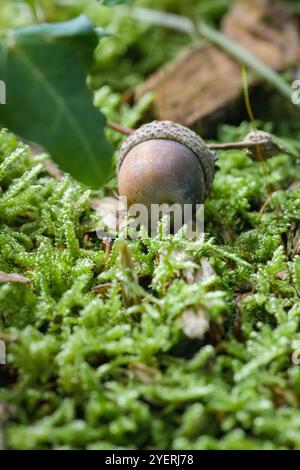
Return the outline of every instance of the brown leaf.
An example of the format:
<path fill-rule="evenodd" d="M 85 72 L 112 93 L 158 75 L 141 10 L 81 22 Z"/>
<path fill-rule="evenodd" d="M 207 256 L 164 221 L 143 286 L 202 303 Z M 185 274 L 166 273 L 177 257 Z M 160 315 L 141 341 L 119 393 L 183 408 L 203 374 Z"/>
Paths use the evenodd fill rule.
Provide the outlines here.
<path fill-rule="evenodd" d="M 295 63 L 299 60 L 299 34 L 297 20 L 286 6 L 282 2 L 261 0 L 236 0 L 233 4 L 233 6 L 229 13 L 224 19 L 222 26 L 222 31 L 246 49 L 253 53 L 264 63 L 276 70 L 280 70 Z"/>
<path fill-rule="evenodd" d="M 204 128 L 212 122 L 218 122 L 224 115 L 228 121 L 228 113 L 234 114 L 234 106 L 242 91 L 242 81 L 240 64 L 216 46 L 193 46 L 186 49 L 172 62 L 164 66 L 153 75 L 135 92 L 138 98 L 150 91 L 155 91 L 154 112 L 158 119 L 167 119 L 189 126 L 197 124 Z M 221 26 L 221 31 L 230 37 L 273 69 L 282 70 L 300 62 L 300 54 L 299 29 L 295 19 L 284 5 L 278 6 L 277 2 L 261 0 L 236 0 Z M 256 84 L 256 80 L 251 80 L 250 85 Z"/>
<path fill-rule="evenodd" d="M 154 113 L 157 118 L 163 120 L 171 120 L 187 126 L 191 126 L 214 114 L 234 100 L 239 96 L 241 87 L 241 77 L 240 68 L 233 59 L 214 46 L 193 46 L 186 49 L 171 63 L 165 66 L 155 74 L 138 89 L 136 94 L 138 99 L 149 91 L 155 91 Z"/>
<path fill-rule="evenodd" d="M 25 283 L 30 283 L 31 281 L 31 280 L 21 275 L 14 273 L 9 274 L 2 271 L 0 271 L 0 282 L 6 282 Z"/>

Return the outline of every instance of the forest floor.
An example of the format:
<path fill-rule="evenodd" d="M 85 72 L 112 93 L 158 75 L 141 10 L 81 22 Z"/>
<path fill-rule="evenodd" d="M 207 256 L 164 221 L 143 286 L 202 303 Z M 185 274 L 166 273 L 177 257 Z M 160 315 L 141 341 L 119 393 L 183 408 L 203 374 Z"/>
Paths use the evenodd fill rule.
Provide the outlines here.
<path fill-rule="evenodd" d="M 103 190 L 97 192 L 88 190 L 68 175 L 56 175 L 46 155 L 38 155 L 9 132 L 1 130 L 0 137 L 0 340 L 7 347 L 7 364 L 0 366 L 0 446 L 12 449 L 300 449 L 300 165 L 296 160 L 282 153 L 264 162 L 254 162 L 242 150 L 219 152 L 218 171 L 210 194 L 205 204 L 205 239 L 191 241 L 184 237 L 165 235 L 165 220 L 160 223 L 156 238 L 143 233 L 134 241 L 117 238 L 108 254 L 100 239 L 92 235 L 98 218 L 92 202 L 116 189 L 115 179 Z M 108 23 L 121 30 L 122 47 L 115 38 L 105 39 L 92 80 L 96 103 L 111 119 L 133 127 L 146 118 L 149 103 L 146 97 L 133 107 L 123 101 L 124 90 L 140 84 L 157 68 L 175 56 L 189 42 L 179 34 L 161 29 L 147 42 L 148 27 L 130 28 L 130 20 L 121 13 L 106 13 Z M 288 116 L 281 122 L 278 116 L 255 123 L 261 128 L 279 134 L 295 151 L 300 133 L 293 119 Z M 218 125 L 214 135 L 219 142 L 239 141 L 252 129 L 249 121 L 233 126 L 226 122 Z M 220 8 L 209 13 L 216 22 L 230 2 L 212 2 Z M 166 51 L 159 46 L 166 37 L 172 46 Z M 121 138 L 108 131 L 111 141 L 119 145 Z M 121 90 L 117 77 L 121 72 L 124 77 Z M 3 21 L 11 21 L 8 7 Z M 75 7 L 64 16 L 80 12 Z M 127 57 L 115 72 L 122 55 Z M 5 277 L 5 273 L 19 274 L 14 278 Z M 95 21 L 101 15 L 95 7 Z M 53 13 L 50 7 L 46 12 L 50 18 Z"/>

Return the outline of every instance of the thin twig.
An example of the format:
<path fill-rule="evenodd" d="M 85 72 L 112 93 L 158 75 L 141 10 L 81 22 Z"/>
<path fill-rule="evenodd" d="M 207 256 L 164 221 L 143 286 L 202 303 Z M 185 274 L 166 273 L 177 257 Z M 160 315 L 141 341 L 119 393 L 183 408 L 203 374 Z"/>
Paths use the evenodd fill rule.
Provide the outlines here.
<path fill-rule="evenodd" d="M 211 150 L 228 150 L 241 149 L 256 148 L 258 144 L 256 142 L 246 141 L 242 141 L 238 142 L 222 143 L 218 143 L 208 144 L 207 147 Z M 259 145 L 263 145 L 269 143 L 266 141 L 263 141 L 259 142 Z"/>
<path fill-rule="evenodd" d="M 215 143 L 207 144 L 207 147 L 211 150 L 215 151 L 220 150 L 236 150 L 240 149 L 243 150 L 252 149 L 256 149 L 261 146 L 268 144 L 270 143 L 266 140 L 263 140 L 258 143 L 251 141 L 243 141 L 224 143 Z M 111 129 L 124 135 L 128 136 L 132 135 L 135 131 L 135 129 L 128 128 L 112 122 L 107 122 L 107 127 Z M 291 153 L 287 149 L 279 148 L 278 146 L 278 151 L 280 151 L 295 158 L 295 154 Z"/>
<path fill-rule="evenodd" d="M 107 122 L 106 126 L 111 129 L 116 131 L 124 135 L 131 135 L 134 131 L 134 129 L 128 128 L 115 123 L 108 121 L 110 122 Z"/>
<path fill-rule="evenodd" d="M 211 150 L 235 150 L 239 149 L 243 150 L 254 149 L 256 150 L 259 157 L 258 160 L 265 160 L 260 149 L 265 145 L 271 144 L 268 140 L 263 140 L 259 142 L 247 141 L 224 143 L 219 143 L 208 144 L 207 147 Z M 282 153 L 291 157 L 296 158 L 296 154 L 292 153 L 287 149 L 282 147 L 276 146 L 277 153 Z M 270 158 L 274 155 L 270 154 L 268 158 Z M 274 149 L 275 152 L 275 146 Z"/>
<path fill-rule="evenodd" d="M 207 145 L 210 150 L 223 150 L 242 149 L 253 148 L 257 147 L 257 143 L 252 142 L 240 141 L 242 142 L 220 143 L 215 143 L 209 144 Z M 111 121 L 107 122 L 107 127 L 120 133 L 124 135 L 131 135 L 134 133 L 135 129 L 128 128 L 112 122 Z M 264 144 L 268 142 L 263 141 L 259 144 Z"/>

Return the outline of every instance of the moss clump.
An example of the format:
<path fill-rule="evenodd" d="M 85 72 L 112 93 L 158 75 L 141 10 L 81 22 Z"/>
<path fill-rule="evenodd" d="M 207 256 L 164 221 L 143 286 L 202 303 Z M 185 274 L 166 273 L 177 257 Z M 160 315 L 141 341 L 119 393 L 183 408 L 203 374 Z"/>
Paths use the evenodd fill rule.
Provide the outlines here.
<path fill-rule="evenodd" d="M 300 299 L 299 223 L 300 217 L 299 166 L 283 154 L 263 164 L 253 163 L 241 152 L 220 154 L 220 166 L 211 195 L 206 205 L 206 239 L 194 242 L 164 235 L 164 223 L 160 227 L 154 240 L 142 234 L 138 240 L 127 242 L 117 239 L 107 261 L 99 240 L 84 236 L 93 226 L 94 215 L 90 205 L 90 193 L 66 175 L 59 182 L 45 171 L 44 156 L 34 156 L 10 134 L 1 131 L 0 139 L 0 271 L 19 273 L 31 279 L 30 284 L 0 283 L 0 335 L 7 342 L 8 364 L 0 367 L 1 380 L 0 399 L 9 416 L 3 431 L 7 447 L 13 449 L 81 448 L 251 449 L 300 448 L 300 367 L 291 362 L 296 340 L 300 340 Z M 100 284 L 105 286 L 96 293 L 92 288 Z"/>

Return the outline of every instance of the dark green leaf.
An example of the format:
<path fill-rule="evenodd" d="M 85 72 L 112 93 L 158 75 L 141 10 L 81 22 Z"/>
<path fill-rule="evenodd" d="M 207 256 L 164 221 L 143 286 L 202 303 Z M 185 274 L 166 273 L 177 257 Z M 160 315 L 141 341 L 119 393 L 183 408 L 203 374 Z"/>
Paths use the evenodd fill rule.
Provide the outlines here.
<path fill-rule="evenodd" d="M 95 28 L 85 16 L 81 16 L 71 21 L 60 23 L 34 25 L 9 32 L 0 44 L 0 78 L 6 82 L 6 105 L 0 107 L 0 122 L 6 127 L 28 140 L 36 142 L 45 147 L 62 169 L 72 174 L 77 180 L 96 188 L 103 184 L 111 172 L 112 149 L 104 134 L 105 118 L 93 105 L 92 95 L 86 84 L 87 75 L 93 60 L 93 52 L 98 44 L 99 30 Z"/>

